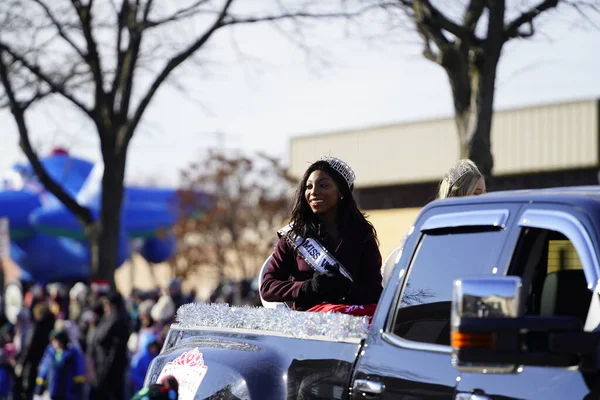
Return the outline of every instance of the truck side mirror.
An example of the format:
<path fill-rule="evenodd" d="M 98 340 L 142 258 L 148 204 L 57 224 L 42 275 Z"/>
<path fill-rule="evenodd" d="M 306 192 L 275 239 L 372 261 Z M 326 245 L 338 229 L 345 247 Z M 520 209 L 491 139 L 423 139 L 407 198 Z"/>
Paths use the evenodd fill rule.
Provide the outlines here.
<path fill-rule="evenodd" d="M 451 314 L 451 339 L 453 364 L 459 371 L 486 373 L 518 373 L 521 366 L 546 366 L 565 367 L 577 365 L 586 354 L 592 355 L 596 353 L 600 339 L 600 333 L 583 332 L 582 323 L 576 316 L 550 316 L 524 315 L 524 303 L 521 299 L 522 286 L 520 277 L 509 276 L 505 277 L 461 279 L 454 282 L 454 287 Z"/>
<path fill-rule="evenodd" d="M 488 278 L 473 278 L 454 281 L 453 296 L 451 311 L 451 343 L 453 350 L 453 363 L 457 369 L 467 372 L 498 373 L 505 373 L 515 370 L 516 365 L 487 362 L 472 362 L 461 359 L 465 349 L 482 349 L 493 350 L 495 343 L 496 335 L 493 329 L 494 319 L 503 318 L 515 318 L 521 315 L 520 299 L 521 285 L 521 278 L 512 276 L 510 277 Z M 462 328 L 466 319 L 483 321 L 485 327 L 480 331 L 469 331 Z"/>

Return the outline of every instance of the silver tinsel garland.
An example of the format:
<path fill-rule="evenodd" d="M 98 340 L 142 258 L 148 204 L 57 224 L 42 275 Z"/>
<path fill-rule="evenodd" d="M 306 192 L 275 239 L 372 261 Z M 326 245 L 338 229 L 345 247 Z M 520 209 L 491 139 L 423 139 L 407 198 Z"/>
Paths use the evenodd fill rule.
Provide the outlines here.
<path fill-rule="evenodd" d="M 227 304 L 209 304 L 194 303 L 181 306 L 177 312 L 177 324 L 183 328 L 236 328 L 269 331 L 304 339 L 320 336 L 335 340 L 342 340 L 352 338 L 365 338 L 369 329 L 369 322 L 367 317 L 359 317 L 341 313 L 305 312 L 295 311 L 283 308 L 271 309 L 247 306 L 237 307 L 231 307 Z"/>

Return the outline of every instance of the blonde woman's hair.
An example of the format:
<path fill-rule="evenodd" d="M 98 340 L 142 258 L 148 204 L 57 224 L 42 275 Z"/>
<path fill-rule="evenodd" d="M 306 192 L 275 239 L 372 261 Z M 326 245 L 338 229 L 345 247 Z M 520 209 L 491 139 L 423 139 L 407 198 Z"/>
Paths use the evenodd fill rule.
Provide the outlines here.
<path fill-rule="evenodd" d="M 478 182 L 483 176 L 473 161 L 466 159 L 461 159 L 445 174 L 440 183 L 437 198 L 442 199 L 452 197 L 456 197 L 469 196 L 474 194 Z"/>

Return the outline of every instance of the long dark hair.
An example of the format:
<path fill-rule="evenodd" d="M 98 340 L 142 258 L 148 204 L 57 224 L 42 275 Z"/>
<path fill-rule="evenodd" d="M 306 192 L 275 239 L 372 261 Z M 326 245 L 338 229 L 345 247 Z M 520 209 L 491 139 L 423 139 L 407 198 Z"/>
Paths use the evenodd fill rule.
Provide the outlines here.
<path fill-rule="evenodd" d="M 292 228 L 291 233 L 306 238 L 310 236 L 320 239 L 325 239 L 324 233 L 321 228 L 321 222 L 319 218 L 311 209 L 305 197 L 306 183 L 310 175 L 315 171 L 322 171 L 328 174 L 335 182 L 343 198 L 338 200 L 337 207 L 337 220 L 338 226 L 341 232 L 347 229 L 364 232 L 366 240 L 373 238 L 378 243 L 376 231 L 372 224 L 366 219 L 364 214 L 359 209 L 352 194 L 353 186 L 349 187 L 345 179 L 325 161 L 318 161 L 309 166 L 302 178 L 297 189 L 291 214 L 291 222 Z"/>

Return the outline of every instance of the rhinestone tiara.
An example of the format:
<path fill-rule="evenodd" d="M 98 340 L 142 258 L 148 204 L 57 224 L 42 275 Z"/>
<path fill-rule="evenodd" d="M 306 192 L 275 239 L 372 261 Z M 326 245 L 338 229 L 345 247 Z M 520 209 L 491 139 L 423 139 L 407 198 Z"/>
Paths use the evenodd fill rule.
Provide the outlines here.
<path fill-rule="evenodd" d="M 452 186 L 458 182 L 464 175 L 470 172 L 475 172 L 475 171 L 471 163 L 467 160 L 460 160 L 457 165 L 453 167 L 444 175 L 444 179 L 447 180 L 449 185 Z"/>
<path fill-rule="evenodd" d="M 350 166 L 346 163 L 340 159 L 335 157 L 329 156 L 324 156 L 318 161 L 325 161 L 345 179 L 350 189 L 353 185 L 356 177 L 354 172 Z"/>

